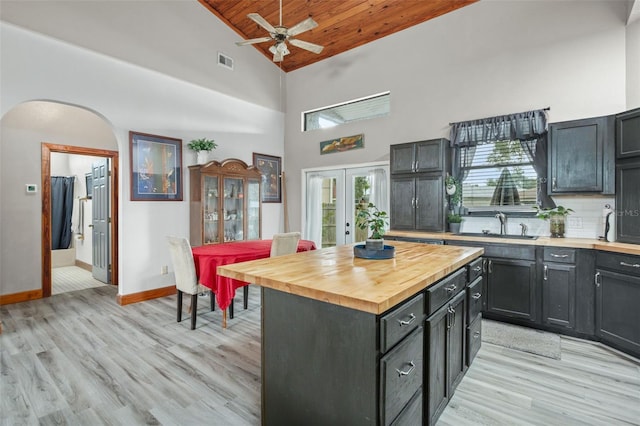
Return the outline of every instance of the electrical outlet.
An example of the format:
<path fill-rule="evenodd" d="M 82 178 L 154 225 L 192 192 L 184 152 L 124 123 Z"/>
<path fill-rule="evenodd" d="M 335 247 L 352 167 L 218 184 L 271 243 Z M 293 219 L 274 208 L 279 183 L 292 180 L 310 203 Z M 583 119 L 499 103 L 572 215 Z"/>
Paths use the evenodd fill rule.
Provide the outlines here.
<path fill-rule="evenodd" d="M 168 267 L 167 265 L 163 265 L 161 268 L 161 274 L 164 275 L 168 274 Z"/>
<path fill-rule="evenodd" d="M 568 227 L 576 229 L 582 229 L 583 227 L 583 221 L 581 217 L 568 217 Z"/>

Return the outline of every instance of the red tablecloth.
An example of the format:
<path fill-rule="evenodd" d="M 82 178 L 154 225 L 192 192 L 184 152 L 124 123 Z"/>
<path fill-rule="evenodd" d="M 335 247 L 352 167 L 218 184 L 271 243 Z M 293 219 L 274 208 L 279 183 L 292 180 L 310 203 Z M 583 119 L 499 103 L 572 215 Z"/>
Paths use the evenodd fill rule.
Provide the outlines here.
<path fill-rule="evenodd" d="M 200 283 L 215 292 L 217 302 L 220 308 L 224 310 L 230 305 L 237 288 L 247 285 L 248 283 L 217 275 L 217 266 L 225 265 L 270 257 L 272 240 L 252 240 L 206 245 L 192 248 L 196 271 Z M 307 251 L 316 249 L 315 242 L 307 240 L 299 240 L 297 252 Z"/>

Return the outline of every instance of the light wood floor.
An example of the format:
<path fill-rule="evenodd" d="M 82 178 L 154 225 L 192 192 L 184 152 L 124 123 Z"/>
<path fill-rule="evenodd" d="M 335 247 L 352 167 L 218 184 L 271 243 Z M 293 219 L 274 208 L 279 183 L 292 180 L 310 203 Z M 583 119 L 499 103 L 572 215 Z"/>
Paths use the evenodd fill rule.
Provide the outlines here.
<path fill-rule="evenodd" d="M 0 338 L 0 416 L 2 425 L 66 424 L 71 425 L 260 425 L 260 391 L 259 288 L 251 287 L 249 310 L 242 310 L 239 293 L 235 316 L 225 331 L 221 327 L 221 311 L 207 312 L 208 300 L 201 297 L 197 329 L 190 332 L 188 316 L 179 324 L 175 322 L 175 296 L 124 306 L 116 305 L 115 298 L 117 289 L 111 285 L 57 295 L 51 298 L 0 307 L 4 331 Z M 596 344 L 562 337 L 562 359 L 557 361 L 484 343 L 477 357 L 440 420 L 439 425 L 615 425 L 640 424 L 640 363 Z"/>
<path fill-rule="evenodd" d="M 63 266 L 63 267 L 52 268 L 52 294 L 59 294 L 71 291 L 83 290 L 89 288 L 91 288 L 108 285 L 93 278 L 92 273 L 77 266 Z"/>

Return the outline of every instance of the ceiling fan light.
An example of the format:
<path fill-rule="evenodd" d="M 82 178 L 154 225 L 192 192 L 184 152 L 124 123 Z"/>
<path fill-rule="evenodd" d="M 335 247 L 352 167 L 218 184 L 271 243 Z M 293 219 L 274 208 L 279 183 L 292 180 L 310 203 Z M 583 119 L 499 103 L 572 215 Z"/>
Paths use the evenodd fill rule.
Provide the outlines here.
<path fill-rule="evenodd" d="M 276 49 L 282 56 L 288 55 L 290 52 L 287 47 L 286 43 L 282 42 L 277 44 Z"/>
<path fill-rule="evenodd" d="M 272 45 L 271 47 L 270 45 L 269 51 L 273 54 L 275 55 L 277 51 L 276 46 L 277 45 Z"/>

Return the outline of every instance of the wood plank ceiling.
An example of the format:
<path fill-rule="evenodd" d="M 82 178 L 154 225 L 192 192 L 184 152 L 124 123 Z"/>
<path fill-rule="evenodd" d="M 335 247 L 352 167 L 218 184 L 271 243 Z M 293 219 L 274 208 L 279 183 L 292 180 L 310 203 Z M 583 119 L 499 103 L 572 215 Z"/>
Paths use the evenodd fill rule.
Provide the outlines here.
<path fill-rule="evenodd" d="M 289 28 L 311 16 L 318 24 L 318 27 L 300 34 L 298 39 L 324 46 L 323 52 L 317 54 L 289 45 L 290 54 L 280 63 L 283 70 L 289 72 L 322 60 L 450 12 L 473 3 L 479 0 L 282 0 L 282 25 Z M 257 13 L 274 26 L 279 25 L 279 0 L 199 0 L 199 2 L 240 35 L 239 41 L 268 36 L 267 31 L 248 18 L 248 13 Z M 272 61 L 273 56 L 268 50 L 274 43 L 270 41 L 252 45 Z"/>

